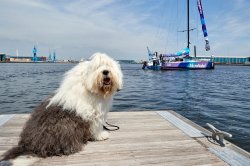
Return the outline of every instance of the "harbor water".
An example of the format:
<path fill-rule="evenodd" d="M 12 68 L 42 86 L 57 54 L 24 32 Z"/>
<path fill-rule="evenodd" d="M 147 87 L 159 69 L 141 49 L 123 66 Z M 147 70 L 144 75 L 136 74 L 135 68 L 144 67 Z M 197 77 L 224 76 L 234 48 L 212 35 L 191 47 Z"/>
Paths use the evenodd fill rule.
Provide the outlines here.
<path fill-rule="evenodd" d="M 140 68 L 143 66 L 136 64 L 121 64 L 124 77 L 124 88 L 115 95 L 112 111 L 137 111 L 166 110 L 171 109 L 200 125 L 206 128 L 206 123 L 211 123 L 216 127 L 230 133 L 234 136 L 229 140 L 242 148 L 250 152 L 250 66 L 218 66 L 213 70 L 195 70 L 173 71 L 145 71 Z M 77 64 L 63 63 L 0 63 L 0 114 L 7 114 L 30 113 L 36 105 L 53 93 L 58 87 L 63 77 L 64 73 Z"/>

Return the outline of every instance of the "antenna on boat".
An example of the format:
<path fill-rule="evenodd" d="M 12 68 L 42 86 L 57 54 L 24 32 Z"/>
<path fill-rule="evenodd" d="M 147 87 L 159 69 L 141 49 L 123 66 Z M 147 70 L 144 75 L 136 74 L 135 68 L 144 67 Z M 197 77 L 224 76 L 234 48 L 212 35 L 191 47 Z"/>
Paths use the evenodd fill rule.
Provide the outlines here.
<path fill-rule="evenodd" d="M 194 56 L 196 60 L 196 45 L 194 45 Z"/>
<path fill-rule="evenodd" d="M 16 50 L 16 55 L 17 59 L 19 57 L 19 53 L 17 48 Z"/>

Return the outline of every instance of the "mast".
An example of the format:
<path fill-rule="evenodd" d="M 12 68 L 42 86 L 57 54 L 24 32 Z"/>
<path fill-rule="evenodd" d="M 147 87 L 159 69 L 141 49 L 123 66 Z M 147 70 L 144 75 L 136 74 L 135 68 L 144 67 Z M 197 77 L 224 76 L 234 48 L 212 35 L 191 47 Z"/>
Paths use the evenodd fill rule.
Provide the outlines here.
<path fill-rule="evenodd" d="M 189 48 L 189 30 L 190 32 L 189 27 L 189 0 L 187 0 L 187 48 Z"/>

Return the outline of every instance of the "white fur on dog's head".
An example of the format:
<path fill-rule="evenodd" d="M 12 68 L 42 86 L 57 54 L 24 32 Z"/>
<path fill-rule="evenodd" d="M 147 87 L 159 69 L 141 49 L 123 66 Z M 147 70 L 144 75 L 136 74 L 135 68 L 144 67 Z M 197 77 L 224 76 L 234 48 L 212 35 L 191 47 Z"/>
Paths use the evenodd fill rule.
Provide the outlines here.
<path fill-rule="evenodd" d="M 119 64 L 111 58 L 106 55 L 107 54 L 95 53 L 91 58 L 91 60 L 88 65 L 87 72 L 87 78 L 84 82 L 86 87 L 90 92 L 103 96 L 104 98 L 110 95 L 111 95 L 118 90 L 122 89 L 122 75 Z"/>
<path fill-rule="evenodd" d="M 123 76 L 120 67 L 119 63 L 114 60 L 105 54 L 99 53 L 95 53 L 91 58 L 91 60 L 89 61 L 82 62 L 77 65 L 66 73 L 63 81 L 60 86 L 57 90 L 55 95 L 50 99 L 50 102 L 47 107 L 51 105 L 55 105 L 62 106 L 65 110 L 76 111 L 79 115 L 80 113 L 83 118 L 87 118 L 93 114 L 97 110 L 101 111 L 108 112 L 111 107 L 112 99 L 113 96 L 116 91 L 122 88 L 123 84 L 122 78 Z M 108 71 L 108 73 L 104 74 L 103 71 Z"/>

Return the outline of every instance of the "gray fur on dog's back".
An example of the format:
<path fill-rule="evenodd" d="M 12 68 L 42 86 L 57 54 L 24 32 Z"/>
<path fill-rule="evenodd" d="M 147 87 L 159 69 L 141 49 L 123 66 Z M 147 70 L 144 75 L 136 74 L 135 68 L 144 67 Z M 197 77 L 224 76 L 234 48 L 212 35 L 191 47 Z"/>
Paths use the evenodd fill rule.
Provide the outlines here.
<path fill-rule="evenodd" d="M 25 125 L 23 130 L 20 136 L 20 139 L 17 147 L 12 148 L 3 155 L 5 157 L 1 160 L 6 160 L 13 159 L 20 155 L 28 154 L 35 155 L 41 157 L 68 155 L 77 152 L 81 150 L 83 145 L 87 143 L 91 136 L 89 131 L 90 123 L 86 121 L 84 121 L 81 117 L 76 115 L 74 111 L 70 111 L 64 110 L 59 106 L 50 105 L 46 110 L 46 106 L 48 105 L 48 101 L 45 101 L 37 107 Z"/>

